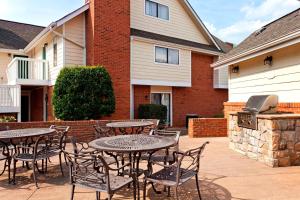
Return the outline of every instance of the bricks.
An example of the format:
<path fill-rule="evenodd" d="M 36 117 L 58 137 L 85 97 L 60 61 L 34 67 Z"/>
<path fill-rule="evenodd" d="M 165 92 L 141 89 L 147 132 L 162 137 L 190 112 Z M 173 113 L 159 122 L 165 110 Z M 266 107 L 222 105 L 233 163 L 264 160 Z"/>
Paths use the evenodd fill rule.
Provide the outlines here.
<path fill-rule="evenodd" d="M 137 120 L 138 116 L 138 108 L 140 104 L 149 104 L 150 102 L 150 86 L 146 86 L 136 85 L 134 87 L 134 110 L 135 116 L 134 116 Z"/>
<path fill-rule="evenodd" d="M 198 118 L 194 119 L 190 119 L 189 122 L 189 127 L 188 131 L 189 137 L 193 138 L 196 137 L 226 137 L 227 135 L 227 119 L 223 118 Z"/>
<path fill-rule="evenodd" d="M 130 0 L 117 0 L 113 1 L 109 0 L 90 0 L 90 8 L 86 17 L 86 28 L 87 32 L 86 36 L 87 46 L 87 65 L 103 65 L 107 70 L 112 78 L 115 96 L 116 98 L 116 112 L 109 118 L 114 119 L 130 119 Z"/>
<path fill-rule="evenodd" d="M 185 118 L 186 114 L 198 114 L 204 117 L 212 117 L 218 114 L 223 114 L 223 102 L 226 102 L 228 99 L 228 90 L 216 89 L 213 88 L 213 70 L 210 66 L 213 62 L 213 57 L 211 56 L 196 53 L 192 53 L 192 88 L 187 88 L 173 87 L 173 125 L 181 127 L 185 125 Z"/>
<path fill-rule="evenodd" d="M 43 102 L 44 104 L 43 88 L 37 88 L 39 89 L 32 90 L 31 95 L 31 121 L 43 121 L 44 116 L 43 115 Z"/>

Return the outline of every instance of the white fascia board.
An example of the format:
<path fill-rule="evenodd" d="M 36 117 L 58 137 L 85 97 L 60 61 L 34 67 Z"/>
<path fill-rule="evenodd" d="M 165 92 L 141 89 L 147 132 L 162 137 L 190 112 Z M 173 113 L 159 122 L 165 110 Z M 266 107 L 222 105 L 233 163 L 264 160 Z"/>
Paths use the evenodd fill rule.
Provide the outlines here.
<path fill-rule="evenodd" d="M 16 50 L 12 49 L 8 49 L 0 48 L 0 52 L 3 53 L 17 54 L 22 55 L 26 55 L 26 54 L 23 49 Z"/>
<path fill-rule="evenodd" d="M 242 53 L 235 56 L 227 59 L 223 61 L 219 62 L 218 61 L 212 64 L 211 67 L 218 67 L 226 65 L 230 65 L 247 60 L 276 50 L 293 45 L 299 43 L 300 43 L 300 32 L 299 30 L 295 32 L 287 35 L 276 40 L 272 41 L 268 43 L 255 48 L 254 48 Z"/>

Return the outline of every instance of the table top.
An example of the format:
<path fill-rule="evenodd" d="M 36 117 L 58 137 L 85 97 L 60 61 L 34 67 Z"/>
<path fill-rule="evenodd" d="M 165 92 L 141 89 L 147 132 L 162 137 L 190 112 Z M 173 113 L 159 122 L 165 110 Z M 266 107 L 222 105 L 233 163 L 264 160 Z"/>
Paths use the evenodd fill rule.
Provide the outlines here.
<path fill-rule="evenodd" d="M 143 127 L 150 126 L 154 124 L 153 122 L 149 121 L 125 121 L 123 122 L 115 122 L 106 124 L 107 127 L 114 128 L 126 128 Z"/>
<path fill-rule="evenodd" d="M 55 132 L 55 129 L 43 128 L 32 128 L 28 129 L 22 129 L 12 130 L 4 131 L 0 131 L 0 139 L 10 139 L 19 138 L 32 137 L 44 135 L 50 134 Z"/>
<path fill-rule="evenodd" d="M 176 141 L 172 138 L 163 137 L 159 136 L 153 136 L 140 134 L 138 135 L 123 135 L 110 137 L 106 137 L 98 139 L 95 140 L 89 143 L 90 147 L 103 151 L 114 152 L 146 152 L 153 151 L 170 147 L 176 144 Z"/>

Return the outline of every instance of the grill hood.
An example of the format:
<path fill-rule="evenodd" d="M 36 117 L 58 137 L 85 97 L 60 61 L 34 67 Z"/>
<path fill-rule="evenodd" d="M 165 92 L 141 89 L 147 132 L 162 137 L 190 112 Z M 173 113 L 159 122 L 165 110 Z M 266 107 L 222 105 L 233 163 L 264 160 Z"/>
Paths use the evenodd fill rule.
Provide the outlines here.
<path fill-rule="evenodd" d="M 277 111 L 278 97 L 277 95 L 259 95 L 255 96 L 251 96 L 247 102 L 245 108 L 242 109 L 245 111 L 257 113 L 274 113 Z"/>

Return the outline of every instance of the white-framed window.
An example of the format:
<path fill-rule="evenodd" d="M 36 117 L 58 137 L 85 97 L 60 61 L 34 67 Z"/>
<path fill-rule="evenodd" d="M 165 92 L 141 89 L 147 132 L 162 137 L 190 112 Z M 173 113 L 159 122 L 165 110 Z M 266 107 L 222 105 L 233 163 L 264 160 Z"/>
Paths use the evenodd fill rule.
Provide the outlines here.
<path fill-rule="evenodd" d="M 218 68 L 214 69 L 214 88 L 219 89 L 228 89 L 228 67 L 220 67 L 222 68 Z"/>
<path fill-rule="evenodd" d="M 56 67 L 57 65 L 58 56 L 57 47 L 57 40 L 56 36 L 53 40 L 53 66 Z"/>
<path fill-rule="evenodd" d="M 145 0 L 145 14 L 150 16 L 166 20 L 169 20 L 169 7 L 165 5 L 160 4 L 153 1 L 147 0 Z"/>
<path fill-rule="evenodd" d="M 163 47 L 155 46 L 155 62 L 160 63 L 170 64 L 179 65 L 179 50 L 177 49 L 167 48 Z"/>

